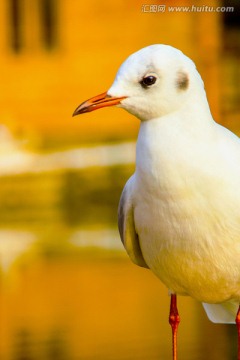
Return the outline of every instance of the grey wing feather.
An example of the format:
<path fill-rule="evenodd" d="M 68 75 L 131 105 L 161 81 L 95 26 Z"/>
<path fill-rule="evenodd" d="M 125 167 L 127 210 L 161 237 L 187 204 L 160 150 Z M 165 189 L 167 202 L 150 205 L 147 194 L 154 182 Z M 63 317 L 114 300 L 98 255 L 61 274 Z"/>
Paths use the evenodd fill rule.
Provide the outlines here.
<path fill-rule="evenodd" d="M 131 177 L 125 186 L 121 196 L 118 211 L 118 224 L 121 240 L 131 260 L 136 264 L 142 267 L 149 268 L 145 261 L 140 247 L 138 235 L 135 228 L 134 219 L 134 211 L 131 196 L 131 182 L 132 178 Z"/>

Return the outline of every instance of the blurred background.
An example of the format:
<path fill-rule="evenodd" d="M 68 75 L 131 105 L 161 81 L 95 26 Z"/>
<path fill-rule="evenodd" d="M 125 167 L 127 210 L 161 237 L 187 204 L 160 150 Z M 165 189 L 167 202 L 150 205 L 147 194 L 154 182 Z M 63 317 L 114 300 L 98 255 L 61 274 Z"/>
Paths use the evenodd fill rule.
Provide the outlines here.
<path fill-rule="evenodd" d="M 70 116 L 81 101 L 109 89 L 119 66 L 128 55 L 145 46 L 156 43 L 165 43 L 179 48 L 194 60 L 203 78 L 214 119 L 240 135 L 240 68 L 239 64 L 240 46 L 240 1 L 165 1 L 134 0 L 130 1 L 30 0 L 0 0 L 0 68 L 2 88 L 0 94 L 0 243 L 0 360 L 110 360 L 171 359 L 171 334 L 168 322 L 169 300 L 166 288 L 148 271 L 134 266 L 123 251 L 117 230 L 117 206 L 124 183 L 134 171 L 135 143 L 140 121 L 120 109 L 110 108 L 74 118 Z M 182 321 L 179 332 L 179 354 L 181 359 L 212 359 L 223 360 L 236 358 L 237 344 L 235 326 L 215 325 L 209 322 L 200 304 L 191 299 L 181 297 L 178 302 Z M 198 6 L 196 11 L 169 11 L 168 6 Z M 234 7 L 234 11 L 208 12 L 205 7 Z M 165 11 L 160 11 L 156 5 L 166 5 Z"/>

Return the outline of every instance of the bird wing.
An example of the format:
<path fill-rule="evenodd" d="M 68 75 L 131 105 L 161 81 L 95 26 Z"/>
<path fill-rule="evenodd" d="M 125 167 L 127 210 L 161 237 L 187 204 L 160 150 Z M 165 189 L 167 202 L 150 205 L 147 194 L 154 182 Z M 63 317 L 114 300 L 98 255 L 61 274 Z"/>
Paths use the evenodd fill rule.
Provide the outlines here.
<path fill-rule="evenodd" d="M 118 211 L 118 224 L 121 240 L 132 262 L 141 267 L 149 268 L 145 261 L 140 247 L 138 235 L 135 228 L 134 217 L 134 211 L 132 199 L 132 189 L 133 175 L 128 181 L 125 186 L 121 196 Z"/>
<path fill-rule="evenodd" d="M 215 304 L 202 303 L 205 310 L 210 321 L 214 322 L 215 323 L 235 323 L 235 320 L 239 304 L 235 301 L 234 300 L 230 300 L 223 303 Z"/>

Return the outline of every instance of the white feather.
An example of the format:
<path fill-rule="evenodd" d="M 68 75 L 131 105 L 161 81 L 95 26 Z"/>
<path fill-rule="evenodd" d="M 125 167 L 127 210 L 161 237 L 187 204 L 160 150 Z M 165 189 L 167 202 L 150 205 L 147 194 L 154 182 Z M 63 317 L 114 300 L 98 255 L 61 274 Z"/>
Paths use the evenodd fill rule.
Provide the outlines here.
<path fill-rule="evenodd" d="M 215 323 L 227 323 L 231 324 L 235 323 L 236 316 L 239 304 L 236 302 L 224 302 L 226 303 L 216 304 L 211 304 L 203 303 L 203 306 L 205 310 L 210 321 L 214 322 Z"/>
<path fill-rule="evenodd" d="M 234 134 L 219 125 L 212 119 L 202 80 L 192 61 L 176 49 L 163 45 L 153 45 L 130 56 L 121 67 L 113 84 L 107 93 L 112 96 L 126 96 L 120 106 L 139 118 L 141 123 L 137 146 L 136 171 L 132 180 L 132 202 L 134 231 L 138 234 L 141 251 L 147 265 L 173 293 L 189 295 L 204 303 L 204 307 L 210 319 L 215 322 L 234 322 L 240 297 L 240 141 Z M 141 87 L 141 80 L 152 73 L 157 79 L 153 86 Z M 186 80 L 184 88 L 177 83 L 179 74 Z"/>

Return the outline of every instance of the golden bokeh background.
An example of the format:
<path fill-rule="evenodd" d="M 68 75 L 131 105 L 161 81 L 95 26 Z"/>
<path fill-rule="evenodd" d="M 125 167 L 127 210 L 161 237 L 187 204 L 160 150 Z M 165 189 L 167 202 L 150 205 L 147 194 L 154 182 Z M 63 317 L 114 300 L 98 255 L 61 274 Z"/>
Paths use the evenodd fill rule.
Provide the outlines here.
<path fill-rule="evenodd" d="M 239 64 L 240 40 L 239 1 L 181 1 L 121 0 L 100 2 L 96 0 L 0 0 L 0 61 L 2 89 L 0 93 L 1 114 L 0 135 L 0 245 L 1 267 L 0 300 L 0 360 L 60 360 L 171 359 L 171 338 L 168 323 L 169 298 L 165 287 L 149 272 L 131 264 L 120 243 L 116 225 L 117 204 L 124 184 L 134 170 L 134 150 L 139 124 L 138 120 L 120 109 L 110 108 L 72 118 L 73 111 L 82 101 L 109 88 L 120 65 L 127 56 L 145 46 L 156 43 L 169 44 L 180 49 L 194 60 L 204 81 L 212 113 L 216 121 L 240 135 L 240 68 Z M 236 359 L 236 332 L 234 326 L 214 325 L 207 320 L 201 305 L 189 298 L 181 298 L 178 303 L 182 318 L 179 342 L 180 359 Z"/>

